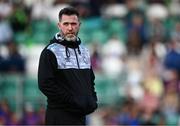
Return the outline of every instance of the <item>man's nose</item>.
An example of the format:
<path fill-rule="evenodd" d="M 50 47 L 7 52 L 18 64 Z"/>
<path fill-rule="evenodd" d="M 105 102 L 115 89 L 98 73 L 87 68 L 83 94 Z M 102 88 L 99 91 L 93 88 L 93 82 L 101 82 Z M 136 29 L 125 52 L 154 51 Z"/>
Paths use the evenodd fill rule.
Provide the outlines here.
<path fill-rule="evenodd" d="M 72 25 L 70 23 L 68 26 L 68 30 L 72 30 Z"/>

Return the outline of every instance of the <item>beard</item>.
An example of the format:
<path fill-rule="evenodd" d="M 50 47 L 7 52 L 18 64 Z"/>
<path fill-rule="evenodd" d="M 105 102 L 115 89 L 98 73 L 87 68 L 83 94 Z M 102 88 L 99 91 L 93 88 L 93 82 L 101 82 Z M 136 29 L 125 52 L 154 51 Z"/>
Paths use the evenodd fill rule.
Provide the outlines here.
<path fill-rule="evenodd" d="M 73 34 L 67 34 L 69 35 L 65 35 L 64 38 L 64 39 L 68 41 L 73 41 L 74 43 L 77 39 L 77 36 Z"/>

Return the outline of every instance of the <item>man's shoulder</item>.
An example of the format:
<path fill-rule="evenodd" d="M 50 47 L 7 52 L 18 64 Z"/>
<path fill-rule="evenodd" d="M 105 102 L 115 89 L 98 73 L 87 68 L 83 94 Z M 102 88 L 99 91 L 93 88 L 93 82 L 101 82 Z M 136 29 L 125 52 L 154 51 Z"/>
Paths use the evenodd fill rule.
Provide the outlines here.
<path fill-rule="evenodd" d="M 44 49 L 45 50 L 49 50 L 54 52 L 56 50 L 62 49 L 64 47 L 60 44 L 56 43 L 51 43 L 47 45 Z"/>
<path fill-rule="evenodd" d="M 54 52 L 55 49 L 56 51 L 59 47 L 58 48 L 58 43 L 50 43 L 46 45 L 43 49 L 41 53 L 48 53 L 50 50 L 50 52 Z"/>
<path fill-rule="evenodd" d="M 80 49 L 88 51 L 88 48 L 84 45 L 82 44 L 78 47 L 80 47 Z"/>
<path fill-rule="evenodd" d="M 58 47 L 59 44 L 57 43 L 51 43 L 47 45 L 46 48 L 47 49 L 51 50 Z"/>

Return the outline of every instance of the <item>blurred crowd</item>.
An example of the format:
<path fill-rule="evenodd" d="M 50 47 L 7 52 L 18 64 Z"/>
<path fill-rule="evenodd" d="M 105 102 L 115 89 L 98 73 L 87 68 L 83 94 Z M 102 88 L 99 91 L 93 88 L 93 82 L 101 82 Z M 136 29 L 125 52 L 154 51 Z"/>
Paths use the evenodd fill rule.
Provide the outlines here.
<path fill-rule="evenodd" d="M 57 16 L 60 9 L 69 5 L 76 7 L 79 11 L 83 21 L 92 21 L 87 28 L 98 28 L 103 24 L 103 31 L 95 30 L 93 38 L 87 39 L 85 38 L 91 35 L 83 32 L 86 30 L 79 31 L 83 39 L 88 40 L 87 44 L 91 52 L 91 59 L 94 70 L 97 77 L 100 75 L 105 78 L 109 78 L 116 84 L 116 88 L 120 90 L 120 96 L 121 103 L 115 103 L 106 105 L 100 103 L 99 108 L 96 112 L 88 116 L 87 121 L 89 125 L 131 125 L 135 126 L 146 125 L 180 125 L 180 101 L 179 97 L 180 93 L 180 0 L 0 0 L 0 70 L 1 74 L 28 74 L 28 69 L 36 70 L 36 68 L 29 68 L 28 62 L 30 62 L 28 56 L 32 53 L 34 57 L 35 48 L 40 43 L 36 40 L 30 37 L 36 34 L 41 34 L 40 31 L 33 31 L 31 24 L 35 21 L 47 21 L 56 24 L 58 20 Z M 23 116 L 19 117 L 15 112 L 11 111 L 6 100 L 1 99 L 0 104 L 0 124 L 43 124 L 44 107 L 35 111 L 31 105 L 26 105 Z M 18 34 L 22 35 L 26 34 L 32 39 L 18 39 Z M 32 58 L 33 62 L 37 62 L 37 59 Z M 33 47 L 32 52 L 27 49 Z M 98 24 L 96 19 L 101 20 Z M 42 47 L 37 49 L 41 52 Z M 45 43 L 41 43 L 43 48 Z M 124 76 L 122 81 L 120 76 Z M 41 38 L 46 38 L 46 35 Z M 51 29 L 45 29 L 48 31 Z M 86 34 L 84 39 L 83 37 Z"/>

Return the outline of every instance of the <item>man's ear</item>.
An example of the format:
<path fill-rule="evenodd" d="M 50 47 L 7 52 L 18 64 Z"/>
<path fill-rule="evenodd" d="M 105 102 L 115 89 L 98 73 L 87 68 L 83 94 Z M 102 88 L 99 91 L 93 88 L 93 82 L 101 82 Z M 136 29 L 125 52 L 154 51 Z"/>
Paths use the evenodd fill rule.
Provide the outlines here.
<path fill-rule="evenodd" d="M 59 29 L 61 29 L 60 26 L 60 22 L 58 22 L 57 25 Z"/>

